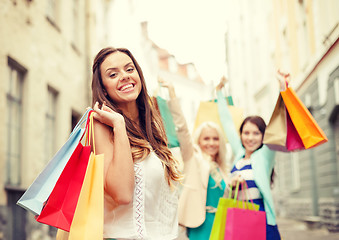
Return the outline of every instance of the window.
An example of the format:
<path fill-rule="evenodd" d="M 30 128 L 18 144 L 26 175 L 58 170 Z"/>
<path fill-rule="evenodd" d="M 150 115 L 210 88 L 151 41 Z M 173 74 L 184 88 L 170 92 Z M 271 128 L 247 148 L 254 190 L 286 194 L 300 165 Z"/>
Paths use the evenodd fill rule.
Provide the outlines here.
<path fill-rule="evenodd" d="M 299 63 L 302 69 L 304 69 L 307 65 L 307 61 L 309 58 L 309 52 L 308 50 L 309 42 L 307 34 L 308 34 L 307 29 L 306 12 L 307 10 L 305 6 L 303 1 L 300 2 L 298 10 L 296 14 L 298 23 L 298 33 L 297 31 L 298 37 L 298 43 L 299 59 Z"/>
<path fill-rule="evenodd" d="M 74 129 L 81 117 L 82 116 L 78 113 L 74 111 L 72 111 L 72 130 Z"/>
<path fill-rule="evenodd" d="M 55 90 L 50 87 L 48 87 L 48 91 L 46 105 L 46 110 L 45 121 L 46 125 L 45 134 L 45 159 L 47 163 L 51 158 L 52 158 L 55 153 L 55 148 L 56 130 L 55 132 L 56 126 L 56 111 L 57 93 Z"/>
<path fill-rule="evenodd" d="M 8 58 L 8 63 L 9 73 L 7 87 L 7 114 L 6 124 L 7 134 L 6 157 L 6 169 L 7 167 L 6 176 L 6 183 L 9 185 L 18 186 L 21 182 L 21 160 L 22 154 L 21 150 L 22 140 L 22 110 L 23 88 L 23 81 L 26 70 L 21 66 L 17 62 L 10 58 Z"/>
<path fill-rule="evenodd" d="M 73 42 L 75 46 L 76 46 L 79 40 L 79 28 L 80 30 L 79 21 L 79 0 L 73 0 L 73 13 L 72 11 L 73 17 L 73 27 L 72 31 L 73 35 Z"/>
<path fill-rule="evenodd" d="M 291 154 L 291 159 L 290 157 L 291 163 L 291 181 L 292 179 L 291 186 L 291 191 L 294 192 L 299 191 L 300 189 L 300 175 L 299 158 L 299 154 L 296 152 L 292 153 Z"/>
<path fill-rule="evenodd" d="M 50 22 L 52 24 L 56 27 L 57 27 L 57 0 L 47 0 L 46 5 L 46 12 L 47 18 Z"/>

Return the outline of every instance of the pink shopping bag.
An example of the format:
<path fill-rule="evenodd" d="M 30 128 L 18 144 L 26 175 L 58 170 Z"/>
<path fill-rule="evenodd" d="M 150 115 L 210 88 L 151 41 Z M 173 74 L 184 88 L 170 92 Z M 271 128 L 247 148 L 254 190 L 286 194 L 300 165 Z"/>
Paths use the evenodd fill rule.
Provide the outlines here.
<path fill-rule="evenodd" d="M 228 208 L 227 215 L 224 239 L 231 240 L 266 240 L 266 213 L 263 211 L 257 211 L 248 209 L 234 208 Z"/>
<path fill-rule="evenodd" d="M 243 201 L 238 201 L 237 207 L 232 207 L 227 210 L 227 214 L 225 230 L 224 235 L 224 240 L 266 240 L 266 213 L 257 209 L 248 207 L 249 202 L 246 200 L 250 200 L 250 204 L 255 205 L 252 200 L 248 195 L 247 191 L 242 192 L 246 192 L 245 197 Z M 242 183 L 243 189 L 248 189 L 247 182 Z M 239 202 L 241 202 L 241 206 L 239 206 Z"/>

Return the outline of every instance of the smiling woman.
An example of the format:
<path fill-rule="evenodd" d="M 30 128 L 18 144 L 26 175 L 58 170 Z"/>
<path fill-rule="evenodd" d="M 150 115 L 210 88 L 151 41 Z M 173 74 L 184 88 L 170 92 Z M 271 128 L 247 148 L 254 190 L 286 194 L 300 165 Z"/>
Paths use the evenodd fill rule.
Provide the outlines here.
<path fill-rule="evenodd" d="M 101 50 L 94 59 L 92 85 L 94 119 L 95 146 L 98 154 L 104 154 L 104 238 L 111 239 L 160 239 L 171 240 L 176 238 L 178 230 L 177 214 L 178 194 L 175 187 L 181 178 L 176 162 L 167 146 L 167 141 L 164 129 L 159 115 L 152 104 L 146 88 L 144 77 L 141 68 L 129 50 L 122 48 L 115 48 L 109 47 Z"/>
<path fill-rule="evenodd" d="M 231 172 L 231 178 L 229 182 L 229 186 L 235 186 L 238 182 L 242 182 L 246 181 L 248 188 L 247 195 L 243 194 L 241 189 L 238 194 L 239 198 L 243 200 L 244 196 L 248 196 L 247 199 L 252 201 L 260 206 L 259 210 L 266 212 L 266 240 L 281 240 L 276 221 L 273 199 L 271 189 L 272 176 L 274 172 L 275 158 L 275 153 L 266 146 L 263 142 L 263 138 L 266 127 L 264 120 L 259 116 L 249 116 L 243 121 L 240 127 L 240 139 L 227 106 L 227 103 L 221 91 L 221 89 L 227 80 L 223 77 L 216 89 L 218 97 L 218 109 L 222 125 L 232 148 L 234 159 Z"/>
<path fill-rule="evenodd" d="M 173 85 L 163 79 L 159 79 L 163 87 L 169 88 L 170 102 L 169 100 L 168 105 L 173 116 L 174 123 L 177 127 L 176 131 L 180 145 L 180 149 L 184 163 L 184 167 L 183 171 L 185 176 L 184 182 L 179 200 L 179 224 L 187 229 L 187 234 L 190 240 L 205 240 L 209 238 L 212 227 L 219 198 L 223 196 L 226 184 L 225 180 L 226 164 L 226 145 L 221 130 L 218 125 L 213 122 L 204 122 L 195 130 L 193 140 L 191 137 L 178 100 L 175 93 Z"/>
<path fill-rule="evenodd" d="M 202 130 L 198 139 L 199 142 L 198 143 L 202 151 L 213 157 L 216 157 L 219 151 L 219 145 L 220 143 L 219 138 L 219 134 L 217 130 L 213 127 L 207 126 L 204 128 L 202 128 Z"/>
<path fill-rule="evenodd" d="M 102 63 L 100 69 L 102 73 L 102 81 L 104 88 L 105 94 L 121 108 L 122 108 L 121 104 L 129 104 L 135 100 L 139 94 L 141 90 L 141 84 L 139 75 L 137 70 L 129 56 L 124 53 L 120 52 L 114 52 L 105 59 Z"/>

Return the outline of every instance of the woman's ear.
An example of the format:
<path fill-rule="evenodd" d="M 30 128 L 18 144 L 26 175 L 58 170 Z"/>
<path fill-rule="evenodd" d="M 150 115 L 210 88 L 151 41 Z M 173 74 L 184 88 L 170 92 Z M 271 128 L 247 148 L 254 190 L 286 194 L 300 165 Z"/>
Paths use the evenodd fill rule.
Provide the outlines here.
<path fill-rule="evenodd" d="M 105 96 L 107 96 L 107 92 L 104 88 L 103 91 L 103 92 Z"/>

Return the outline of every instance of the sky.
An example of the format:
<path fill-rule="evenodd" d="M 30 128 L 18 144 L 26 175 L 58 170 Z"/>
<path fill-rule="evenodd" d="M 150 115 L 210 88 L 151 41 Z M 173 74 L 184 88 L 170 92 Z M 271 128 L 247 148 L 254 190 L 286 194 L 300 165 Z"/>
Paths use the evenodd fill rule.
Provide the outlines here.
<path fill-rule="evenodd" d="M 148 32 L 151 40 L 160 47 L 166 49 L 169 53 L 174 55 L 179 63 L 186 63 L 193 62 L 203 79 L 207 84 L 211 81 L 218 82 L 221 76 L 225 74 L 225 52 L 224 39 L 226 28 L 226 7 L 225 0 L 145 0 L 139 0 L 138 11 L 142 18 L 148 22 Z"/>

